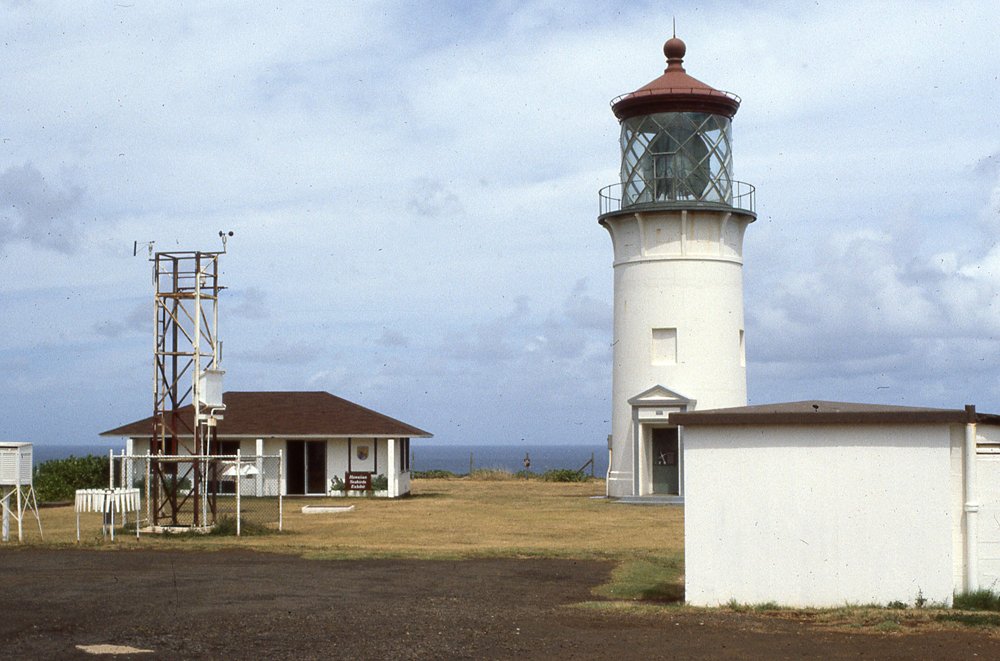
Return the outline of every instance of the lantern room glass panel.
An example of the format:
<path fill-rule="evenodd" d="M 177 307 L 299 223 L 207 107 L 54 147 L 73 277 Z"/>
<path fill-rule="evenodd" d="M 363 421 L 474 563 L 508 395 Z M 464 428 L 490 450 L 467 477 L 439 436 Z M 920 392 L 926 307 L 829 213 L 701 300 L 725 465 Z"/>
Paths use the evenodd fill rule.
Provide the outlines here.
<path fill-rule="evenodd" d="M 726 116 L 694 112 L 660 113 L 629 118 L 622 122 L 621 141 L 622 154 L 621 177 L 623 192 L 623 207 L 674 202 L 700 202 L 732 204 L 732 179 L 731 122 Z"/>

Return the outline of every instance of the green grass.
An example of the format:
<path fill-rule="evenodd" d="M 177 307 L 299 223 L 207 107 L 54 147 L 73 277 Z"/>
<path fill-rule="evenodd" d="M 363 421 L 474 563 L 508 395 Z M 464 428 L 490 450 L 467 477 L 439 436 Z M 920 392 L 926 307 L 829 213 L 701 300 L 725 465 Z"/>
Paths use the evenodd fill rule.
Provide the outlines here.
<path fill-rule="evenodd" d="M 899 621 L 892 619 L 886 619 L 874 625 L 873 630 L 884 633 L 891 633 L 900 631 L 903 628 Z"/>
<path fill-rule="evenodd" d="M 669 603 L 683 603 L 684 593 L 682 570 L 683 559 L 681 554 L 666 556 L 624 560 L 613 570 L 609 581 L 594 590 L 595 595 L 617 600 Z"/>

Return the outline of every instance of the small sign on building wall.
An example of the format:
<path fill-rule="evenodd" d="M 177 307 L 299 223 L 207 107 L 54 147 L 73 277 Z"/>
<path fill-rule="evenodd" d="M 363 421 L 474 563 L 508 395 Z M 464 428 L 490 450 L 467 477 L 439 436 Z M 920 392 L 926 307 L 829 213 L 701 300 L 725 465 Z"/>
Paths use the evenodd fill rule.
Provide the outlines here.
<path fill-rule="evenodd" d="M 366 472 L 346 472 L 346 485 L 348 490 L 367 491 L 371 490 L 371 474 Z"/>

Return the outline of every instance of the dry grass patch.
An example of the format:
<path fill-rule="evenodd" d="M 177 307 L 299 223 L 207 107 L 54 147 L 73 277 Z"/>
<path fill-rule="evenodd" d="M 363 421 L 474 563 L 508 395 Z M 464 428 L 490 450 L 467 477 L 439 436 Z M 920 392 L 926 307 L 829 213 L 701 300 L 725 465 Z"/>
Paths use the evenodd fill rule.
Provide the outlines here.
<path fill-rule="evenodd" d="M 598 480 L 582 483 L 557 483 L 529 480 L 416 479 L 411 497 L 395 500 L 367 498 L 285 498 L 285 533 L 241 538 L 217 536 L 165 536 L 119 537 L 114 547 L 216 549 L 236 548 L 319 557 L 376 557 L 453 558 L 485 556 L 526 556 L 625 559 L 650 556 L 676 558 L 683 554 L 683 519 L 680 507 L 635 507 L 590 497 L 604 494 L 604 483 Z M 42 509 L 45 540 L 38 540 L 37 530 L 25 540 L 28 545 L 62 546 L 75 544 L 75 514 L 72 507 Z M 87 514 L 80 521 L 86 546 L 111 547 L 100 535 L 100 515 Z M 304 504 L 354 504 L 351 513 L 305 515 L 300 510 Z"/>
<path fill-rule="evenodd" d="M 875 633 L 903 633 L 938 630 L 949 630 L 975 628 L 987 631 L 994 636 L 1000 636 L 1000 614 L 969 611 L 941 607 L 897 609 L 874 606 L 846 606 L 841 608 L 827 609 L 805 609 L 777 608 L 761 613 L 769 617 L 804 622 L 832 630 Z"/>

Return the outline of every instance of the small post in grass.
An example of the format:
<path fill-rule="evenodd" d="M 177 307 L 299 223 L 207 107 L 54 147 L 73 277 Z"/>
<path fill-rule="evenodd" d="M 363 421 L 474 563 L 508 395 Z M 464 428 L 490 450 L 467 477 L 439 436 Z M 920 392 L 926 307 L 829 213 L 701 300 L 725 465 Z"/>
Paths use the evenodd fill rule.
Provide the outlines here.
<path fill-rule="evenodd" d="M 236 496 L 236 535 L 241 537 L 241 471 L 242 467 L 241 462 L 241 451 L 238 447 L 236 455 L 236 482 L 235 486 Z"/>

